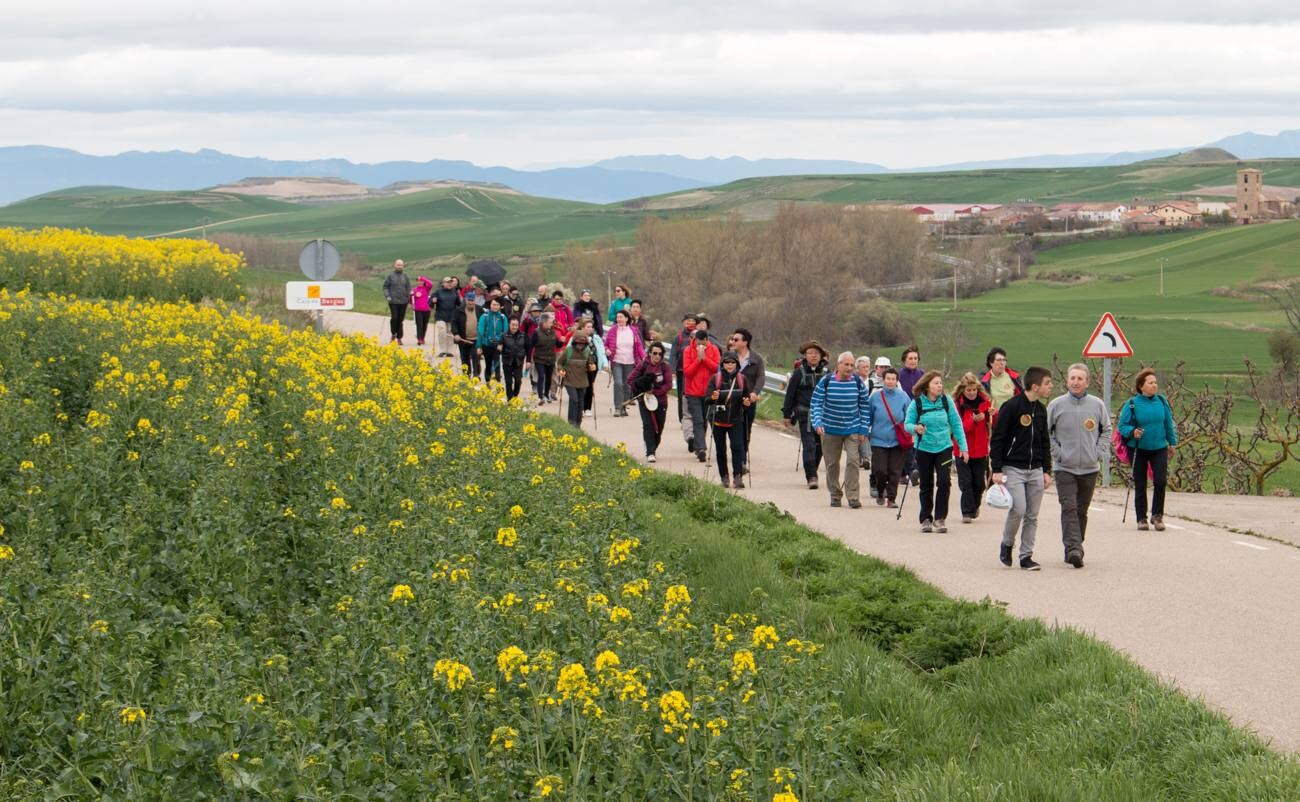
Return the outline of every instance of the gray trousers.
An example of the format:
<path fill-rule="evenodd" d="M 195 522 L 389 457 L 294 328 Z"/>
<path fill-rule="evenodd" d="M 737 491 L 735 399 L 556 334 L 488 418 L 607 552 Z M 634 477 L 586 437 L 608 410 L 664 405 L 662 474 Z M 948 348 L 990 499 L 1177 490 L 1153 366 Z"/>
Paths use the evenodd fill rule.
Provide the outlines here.
<path fill-rule="evenodd" d="M 1083 552 L 1083 542 L 1085 538 L 1089 509 L 1099 473 L 1075 474 L 1058 470 L 1054 474 L 1061 511 L 1061 525 L 1063 545 L 1067 558 L 1071 551 Z"/>
<path fill-rule="evenodd" d="M 687 395 L 686 400 L 687 404 L 682 423 L 684 436 L 689 440 L 693 438 L 696 452 L 707 450 L 706 430 L 705 398 Z"/>
<path fill-rule="evenodd" d="M 616 410 L 623 411 L 623 405 L 631 396 L 631 391 L 627 384 L 627 379 L 635 365 L 612 362 L 610 364 L 613 383 L 613 402 Z"/>
<path fill-rule="evenodd" d="M 1017 531 L 1022 535 L 1018 555 L 1022 559 L 1032 556 L 1036 539 L 1038 515 L 1044 491 L 1044 475 L 1042 469 L 1022 469 L 1010 466 L 1002 468 L 1005 479 L 1005 487 L 1012 497 L 1013 505 L 1009 511 L 1004 527 L 1002 545 L 1014 547 Z"/>
<path fill-rule="evenodd" d="M 850 441 L 851 435 L 835 435 L 827 433 L 820 436 L 826 469 L 826 479 L 831 499 L 840 499 L 847 494 L 849 501 L 859 501 L 859 453 L 856 445 Z M 844 461 L 844 481 L 842 487 L 840 480 L 840 469 Z M 846 454 L 848 459 L 843 459 Z"/>

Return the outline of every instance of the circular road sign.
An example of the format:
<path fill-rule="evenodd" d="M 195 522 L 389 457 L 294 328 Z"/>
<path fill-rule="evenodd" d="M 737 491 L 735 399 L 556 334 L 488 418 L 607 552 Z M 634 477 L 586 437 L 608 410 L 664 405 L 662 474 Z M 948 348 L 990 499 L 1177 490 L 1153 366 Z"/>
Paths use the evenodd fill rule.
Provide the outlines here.
<path fill-rule="evenodd" d="M 300 252 L 298 263 L 301 271 L 309 280 L 320 281 L 328 281 L 336 276 L 341 266 L 341 259 L 340 252 L 331 242 L 321 239 L 309 241 Z"/>

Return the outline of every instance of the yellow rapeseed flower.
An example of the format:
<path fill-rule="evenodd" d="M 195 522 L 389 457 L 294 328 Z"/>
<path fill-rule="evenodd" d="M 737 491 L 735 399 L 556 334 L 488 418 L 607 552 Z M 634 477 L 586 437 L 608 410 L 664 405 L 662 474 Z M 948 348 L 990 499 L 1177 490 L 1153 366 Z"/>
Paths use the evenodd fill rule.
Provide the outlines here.
<path fill-rule="evenodd" d="M 435 663 L 434 677 L 441 677 L 450 691 L 456 691 L 462 688 L 465 684 L 473 679 L 473 675 L 469 667 L 457 661 L 449 659 L 440 659 Z"/>
<path fill-rule="evenodd" d="M 15 552 L 11 547 L 5 544 L 0 544 L 0 560 L 13 560 L 15 557 Z"/>
<path fill-rule="evenodd" d="M 759 647 L 771 649 L 780 641 L 775 628 L 769 625 L 759 625 L 754 628 L 752 635 L 752 646 Z"/>
<path fill-rule="evenodd" d="M 390 603 L 396 602 L 400 601 L 404 603 L 408 603 L 415 600 L 411 587 L 405 584 L 397 584 L 392 589 L 389 599 Z"/>
<path fill-rule="evenodd" d="M 496 542 L 500 545 L 506 548 L 511 548 L 516 545 L 518 538 L 516 530 L 512 527 L 502 527 L 497 530 Z"/>
<path fill-rule="evenodd" d="M 143 723 L 147 718 L 147 714 L 142 708 L 134 706 L 124 706 L 119 712 L 119 716 L 122 723 L 126 724 Z"/>

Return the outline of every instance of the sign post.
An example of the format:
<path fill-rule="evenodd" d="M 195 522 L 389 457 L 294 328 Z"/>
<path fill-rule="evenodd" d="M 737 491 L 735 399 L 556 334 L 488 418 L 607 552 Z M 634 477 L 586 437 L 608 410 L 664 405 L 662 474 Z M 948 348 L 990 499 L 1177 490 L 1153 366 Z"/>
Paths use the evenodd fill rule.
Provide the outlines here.
<path fill-rule="evenodd" d="M 1111 408 L 1112 358 L 1125 358 L 1133 356 L 1133 350 L 1111 313 L 1105 312 L 1083 350 L 1083 356 L 1089 358 L 1101 358 L 1103 362 L 1103 402 L 1109 416 Z M 1108 445 L 1102 451 L 1102 487 L 1109 486 L 1111 451 Z"/>
<path fill-rule="evenodd" d="M 286 299 L 290 309 L 308 309 L 315 310 L 315 325 L 317 333 L 323 333 L 323 311 L 324 307 L 352 309 L 352 289 L 351 282 L 329 282 L 338 272 L 341 266 L 341 256 L 338 250 L 331 242 L 321 239 L 315 239 L 304 246 L 299 255 L 299 266 L 302 273 L 309 279 L 318 283 L 327 283 L 336 285 L 347 284 L 347 307 L 330 304 L 304 305 L 292 306 L 292 300 L 308 301 L 305 288 L 300 288 L 300 292 L 296 294 L 286 286 Z M 331 295 L 326 296 L 327 300 L 337 299 L 339 288 L 334 286 Z M 302 282 L 289 282 L 290 285 L 305 284 Z M 320 297 L 318 287 L 316 298 Z"/>

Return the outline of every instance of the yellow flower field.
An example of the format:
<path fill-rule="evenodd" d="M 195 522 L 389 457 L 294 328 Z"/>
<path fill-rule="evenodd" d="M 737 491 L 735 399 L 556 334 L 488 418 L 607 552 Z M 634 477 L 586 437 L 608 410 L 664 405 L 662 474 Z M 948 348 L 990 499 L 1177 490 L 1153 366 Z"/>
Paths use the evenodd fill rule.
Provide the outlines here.
<path fill-rule="evenodd" d="M 197 302 L 205 298 L 235 300 L 241 293 L 243 257 L 226 252 L 210 242 L 190 239 L 135 239 L 103 236 L 89 232 L 55 228 L 32 230 L 0 227 L 0 285 L 13 291 L 29 288 L 35 291 L 72 294 L 84 297 L 115 298 L 130 297 Z"/>
<path fill-rule="evenodd" d="M 0 291 L 0 640 L 10 652 L 0 663 L 7 722 L 0 730 L 0 798 L 272 798 L 517 799 L 836 799 L 851 766 L 816 645 L 791 637 L 786 624 L 719 612 L 694 594 L 678 570 L 647 555 L 646 533 L 627 506 L 640 480 L 625 455 L 504 400 L 497 393 L 408 353 L 352 338 L 289 331 L 222 308 L 163 303 L 99 302 Z"/>

